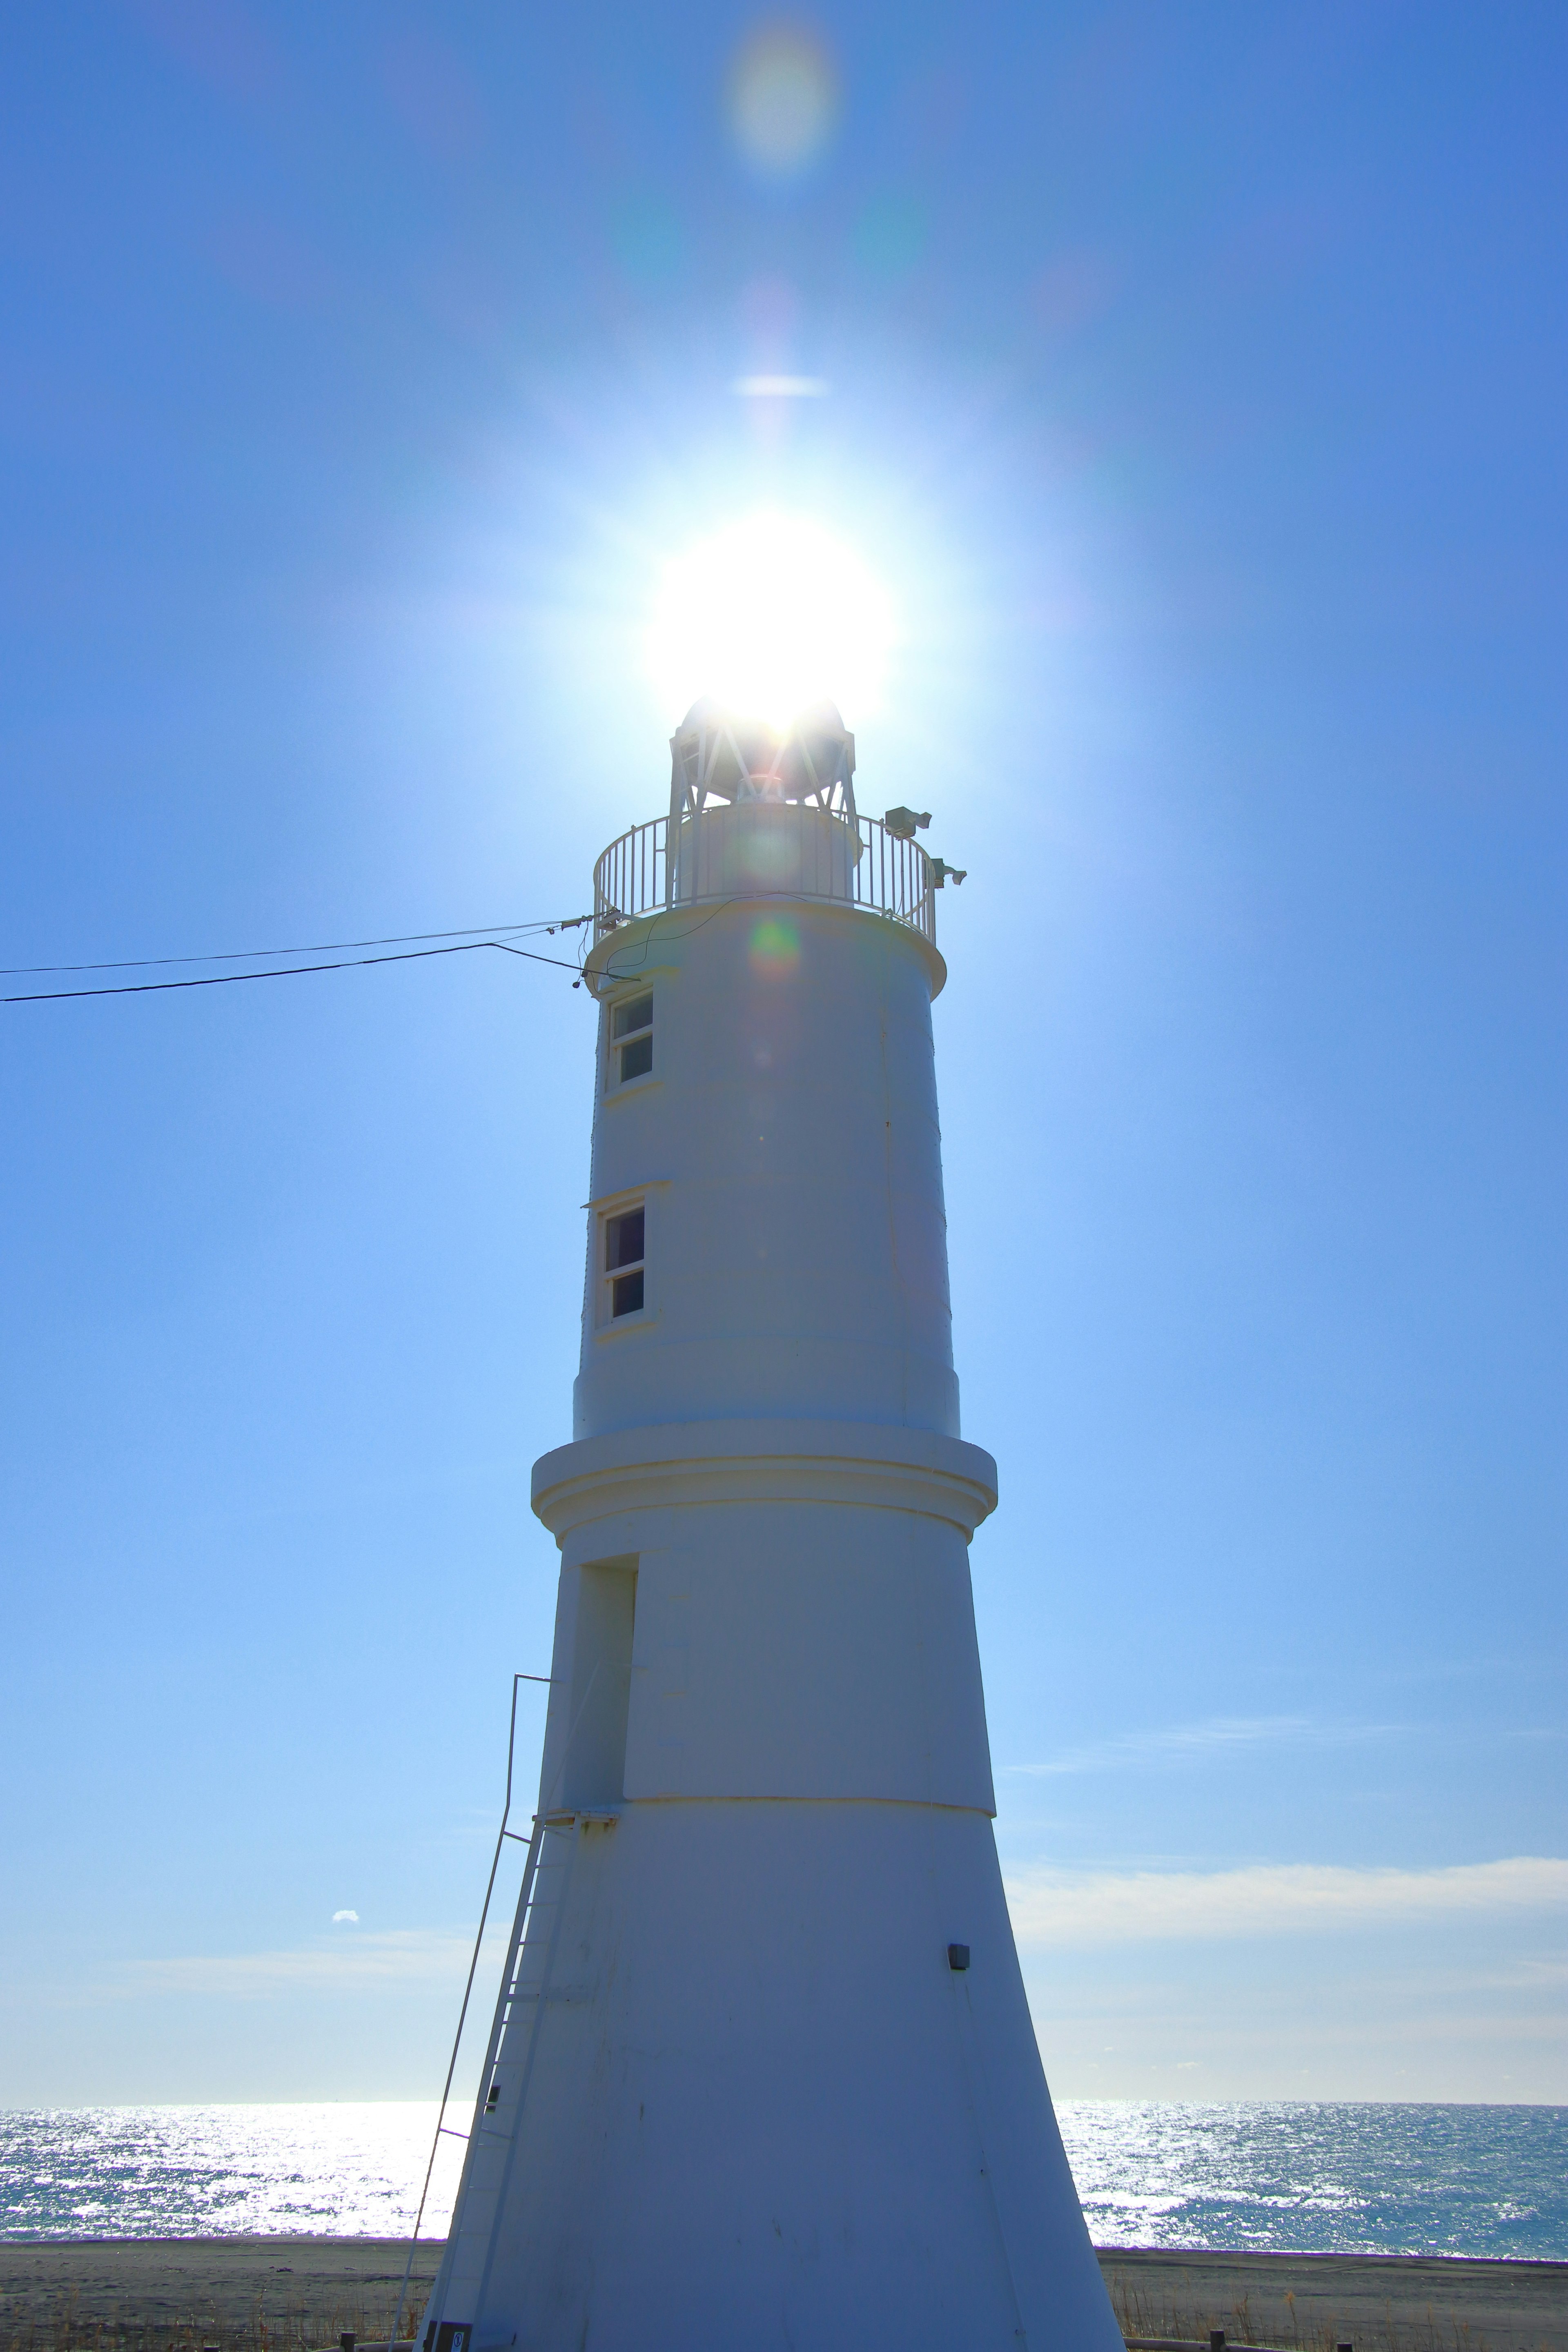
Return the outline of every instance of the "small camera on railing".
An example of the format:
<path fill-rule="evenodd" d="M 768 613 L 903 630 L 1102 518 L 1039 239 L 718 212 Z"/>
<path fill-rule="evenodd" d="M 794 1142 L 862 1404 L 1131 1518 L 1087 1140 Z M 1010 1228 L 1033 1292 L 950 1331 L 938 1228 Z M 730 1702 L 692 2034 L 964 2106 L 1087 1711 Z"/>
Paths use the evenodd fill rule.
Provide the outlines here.
<path fill-rule="evenodd" d="M 931 813 L 917 813 L 902 804 L 886 811 L 883 821 L 886 831 L 892 838 L 902 840 L 913 840 L 917 830 L 928 827 L 931 821 Z"/>

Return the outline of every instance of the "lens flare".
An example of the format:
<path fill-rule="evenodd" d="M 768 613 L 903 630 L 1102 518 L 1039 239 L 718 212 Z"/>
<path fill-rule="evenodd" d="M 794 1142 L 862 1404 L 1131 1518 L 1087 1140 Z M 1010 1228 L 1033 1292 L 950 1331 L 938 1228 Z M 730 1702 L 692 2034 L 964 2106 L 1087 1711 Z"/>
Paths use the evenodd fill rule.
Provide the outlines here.
<path fill-rule="evenodd" d="M 738 522 L 672 560 L 658 583 L 648 641 L 648 671 L 666 708 L 676 719 L 701 696 L 712 695 L 737 710 L 781 728 L 824 698 L 836 702 L 852 726 L 864 721 L 878 707 L 895 636 L 892 606 L 879 581 L 851 551 L 818 523 L 804 518 L 763 512 Z"/>
<path fill-rule="evenodd" d="M 749 37 L 737 54 L 730 77 L 729 106 L 732 132 L 742 152 L 757 171 L 771 179 L 788 179 L 806 168 L 826 145 L 839 110 L 837 78 L 822 46 L 804 28 L 786 23 L 762 26 Z"/>
<path fill-rule="evenodd" d="M 749 961 L 759 977 L 772 981 L 784 980 L 793 976 L 799 963 L 799 938 L 796 927 L 785 919 L 765 917 L 753 927 L 749 944 Z"/>

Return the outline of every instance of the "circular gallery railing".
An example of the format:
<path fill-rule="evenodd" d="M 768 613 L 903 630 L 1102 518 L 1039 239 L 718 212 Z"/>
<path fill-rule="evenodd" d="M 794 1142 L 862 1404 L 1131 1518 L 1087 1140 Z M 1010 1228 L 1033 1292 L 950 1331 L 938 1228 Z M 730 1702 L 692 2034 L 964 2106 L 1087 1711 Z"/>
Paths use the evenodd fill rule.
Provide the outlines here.
<path fill-rule="evenodd" d="M 889 833 L 882 821 L 799 803 L 758 802 L 712 807 L 679 821 L 672 850 L 669 819 L 664 816 L 630 829 L 604 850 L 595 868 L 595 933 L 601 940 L 629 920 L 685 906 L 760 897 L 815 898 L 848 905 L 907 926 L 935 947 L 934 889 L 931 858 L 916 841 Z"/>

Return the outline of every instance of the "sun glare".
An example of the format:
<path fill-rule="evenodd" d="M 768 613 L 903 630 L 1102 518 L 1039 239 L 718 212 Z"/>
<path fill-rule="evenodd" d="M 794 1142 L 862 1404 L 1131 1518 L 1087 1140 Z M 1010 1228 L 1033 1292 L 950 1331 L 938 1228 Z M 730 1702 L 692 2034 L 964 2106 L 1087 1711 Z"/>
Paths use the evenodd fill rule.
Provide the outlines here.
<path fill-rule="evenodd" d="M 659 582 L 649 639 L 649 672 L 674 723 L 698 698 L 710 694 L 733 709 L 781 727 L 815 702 L 831 698 L 852 726 L 874 712 L 881 691 L 894 635 L 892 609 L 885 590 L 852 551 L 817 523 L 803 518 L 764 512 L 737 522 L 670 562 Z"/>

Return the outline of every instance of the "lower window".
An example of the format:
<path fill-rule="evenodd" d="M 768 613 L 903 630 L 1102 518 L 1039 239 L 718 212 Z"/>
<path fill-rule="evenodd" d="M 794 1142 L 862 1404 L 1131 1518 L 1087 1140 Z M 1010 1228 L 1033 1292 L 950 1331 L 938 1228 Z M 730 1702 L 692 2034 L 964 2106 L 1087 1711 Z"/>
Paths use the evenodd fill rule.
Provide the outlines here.
<path fill-rule="evenodd" d="M 640 1205 L 606 1217 L 604 1222 L 605 1240 L 604 1278 L 608 1291 L 606 1320 L 611 1321 L 643 1311 L 645 1304 L 646 1245 L 646 1209 Z"/>

